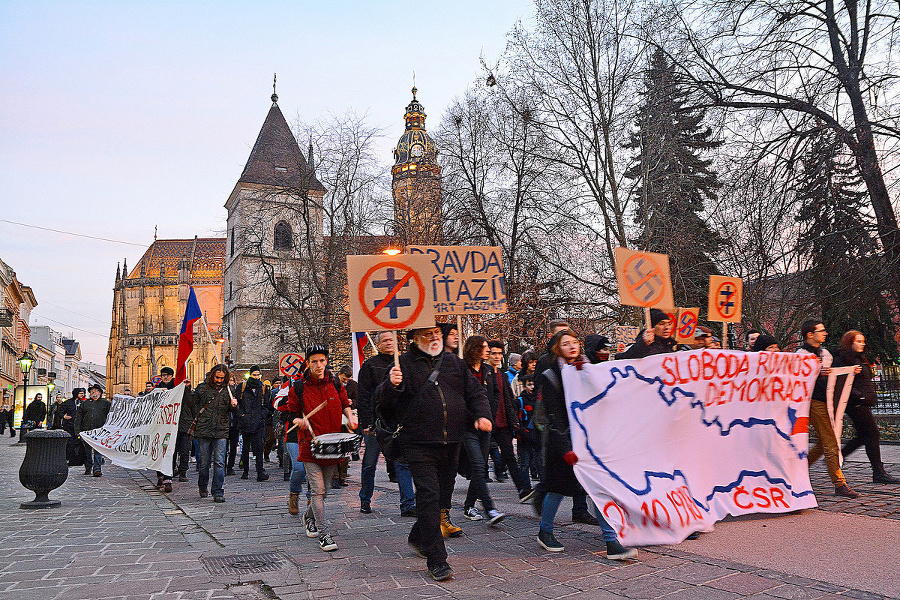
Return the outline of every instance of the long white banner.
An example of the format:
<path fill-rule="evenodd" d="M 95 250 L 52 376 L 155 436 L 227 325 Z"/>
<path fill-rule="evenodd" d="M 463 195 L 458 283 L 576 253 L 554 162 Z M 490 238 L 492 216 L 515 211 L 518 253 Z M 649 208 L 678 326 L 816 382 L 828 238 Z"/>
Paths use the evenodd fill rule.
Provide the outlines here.
<path fill-rule="evenodd" d="M 109 414 L 103 427 L 81 433 L 81 439 L 87 443 L 115 464 L 130 469 L 153 469 L 172 476 L 172 460 L 178 428 L 178 424 L 185 387 L 183 383 L 172 389 L 155 389 L 144 396 L 134 397 L 118 394 L 113 397 Z"/>
<path fill-rule="evenodd" d="M 760 512 L 785 512 L 817 506 L 810 484 L 807 461 L 809 401 L 820 366 L 815 356 L 792 353 L 751 353 L 721 350 L 701 350 L 658 355 L 636 360 L 625 360 L 563 369 L 563 383 L 568 406 L 576 476 L 623 541 L 632 545 L 677 543 L 694 531 L 711 531 L 714 523 L 729 514 L 736 515 Z"/>

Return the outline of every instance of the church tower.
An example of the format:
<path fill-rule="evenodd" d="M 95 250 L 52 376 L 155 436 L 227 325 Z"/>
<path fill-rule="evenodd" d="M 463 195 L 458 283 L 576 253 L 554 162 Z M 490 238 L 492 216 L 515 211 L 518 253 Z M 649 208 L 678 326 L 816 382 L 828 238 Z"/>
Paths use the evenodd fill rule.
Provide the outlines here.
<path fill-rule="evenodd" d="M 277 103 L 279 97 L 273 92 L 271 106 L 243 171 L 225 205 L 228 214 L 224 278 L 224 331 L 230 361 L 238 371 L 258 363 L 264 369 L 277 369 L 278 354 L 300 350 L 306 341 L 297 332 L 314 331 L 317 311 L 307 303 L 308 290 L 314 290 L 321 273 L 310 271 L 310 266 L 323 241 L 323 218 L 322 201 L 326 190 L 316 177 L 311 164 L 303 154 Z"/>
<path fill-rule="evenodd" d="M 392 183 L 394 207 L 394 242 L 402 247 L 409 245 L 441 245 L 443 238 L 441 180 L 441 169 L 436 160 L 436 149 L 434 143 L 425 130 L 425 113 L 423 107 L 416 97 L 417 89 L 412 87 L 413 98 L 406 108 L 405 117 L 406 127 L 394 151 L 395 162 L 392 168 Z"/>

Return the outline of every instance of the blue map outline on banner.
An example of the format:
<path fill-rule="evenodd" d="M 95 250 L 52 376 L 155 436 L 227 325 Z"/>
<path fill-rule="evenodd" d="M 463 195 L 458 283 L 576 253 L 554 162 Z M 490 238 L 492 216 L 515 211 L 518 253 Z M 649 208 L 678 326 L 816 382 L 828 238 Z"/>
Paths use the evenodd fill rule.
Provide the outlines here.
<path fill-rule="evenodd" d="M 644 496 L 652 491 L 651 477 L 673 480 L 679 477 L 691 493 L 685 474 L 679 468 L 671 473 L 664 472 L 644 471 L 645 488 L 639 489 L 631 485 L 604 463 L 595 453 L 591 445 L 587 429 L 580 419 L 577 410 L 583 411 L 602 400 L 618 382 L 629 377 L 629 372 L 638 379 L 650 385 L 658 384 L 657 393 L 667 406 L 671 406 L 678 400 L 678 396 L 694 399 L 690 404 L 690 408 L 699 408 L 701 412 L 701 422 L 707 427 L 718 425 L 721 436 L 728 436 L 734 426 L 749 428 L 758 425 L 768 425 L 773 427 L 779 436 L 787 440 L 798 452 L 799 458 L 805 458 L 806 450 L 800 452 L 793 443 L 790 435 L 783 432 L 774 419 L 758 419 L 752 416 L 749 420 L 735 419 L 727 427 L 723 426 L 718 416 L 710 421 L 706 420 L 706 408 L 702 401 L 696 399 L 696 394 L 684 390 L 679 387 L 666 386 L 660 377 L 649 378 L 640 374 L 632 364 L 624 368 L 612 367 L 609 371 L 613 378 L 603 391 L 584 402 L 572 402 L 569 411 L 584 435 L 586 448 L 596 463 L 631 492 L 639 496 Z M 741 470 L 736 480 L 724 486 L 715 486 L 706 500 L 708 504 L 717 493 L 729 492 L 740 484 L 746 476 L 764 477 L 770 484 L 783 485 L 795 499 L 812 494 L 812 489 L 797 493 L 786 480 L 779 478 L 771 478 L 765 470 L 757 471 Z M 691 498 L 698 507 L 708 513 L 711 509 L 691 494 Z M 796 410 L 793 415 L 789 407 L 789 419 L 792 425 L 796 420 Z M 667 397 L 665 387 L 671 388 L 671 396 Z"/>

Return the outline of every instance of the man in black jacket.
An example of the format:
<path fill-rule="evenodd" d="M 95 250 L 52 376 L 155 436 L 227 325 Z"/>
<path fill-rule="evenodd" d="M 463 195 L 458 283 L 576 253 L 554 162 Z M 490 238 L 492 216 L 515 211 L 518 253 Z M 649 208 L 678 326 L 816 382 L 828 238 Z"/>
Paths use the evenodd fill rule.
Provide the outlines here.
<path fill-rule="evenodd" d="M 274 411 L 270 398 L 270 388 L 261 381 L 261 369 L 255 365 L 250 368 L 247 380 L 238 385 L 235 392 L 235 396 L 238 400 L 239 427 L 243 438 L 241 457 L 243 468 L 241 479 L 248 479 L 249 474 L 249 454 L 251 447 L 255 458 L 257 477 L 257 481 L 265 481 L 270 478 L 264 467 L 264 447 L 267 424 Z"/>
<path fill-rule="evenodd" d="M 665 312 L 659 309 L 654 308 L 650 310 L 651 322 L 651 328 L 645 330 L 638 335 L 634 344 L 626 351 L 616 355 L 616 359 L 636 359 L 662 353 L 675 352 L 676 341 L 671 337 L 674 329 L 672 321 Z"/>
<path fill-rule="evenodd" d="M 212 463 L 212 490 L 213 500 L 219 503 L 224 502 L 225 454 L 229 428 L 229 415 L 238 411 L 238 401 L 231 396 L 228 386 L 230 373 L 226 365 L 218 364 L 211 369 L 202 383 L 190 394 L 185 402 L 187 406 L 183 416 L 189 423 L 189 427 L 198 443 L 198 482 L 200 498 L 205 498 L 209 495 L 210 467 Z"/>
<path fill-rule="evenodd" d="M 361 467 L 360 512 L 364 514 L 371 513 L 371 501 L 374 490 L 374 481 L 379 456 L 381 452 L 374 431 L 374 394 L 376 389 L 387 377 L 390 370 L 394 363 L 393 354 L 395 341 L 393 331 L 380 331 L 373 337 L 378 354 L 363 362 L 358 375 L 357 402 L 359 427 L 364 436 L 365 446 Z M 400 492 L 400 516 L 416 517 L 414 491 L 412 479 L 408 466 L 401 462 L 396 462 L 395 466 Z"/>
<path fill-rule="evenodd" d="M 110 401 L 102 397 L 103 388 L 95 384 L 88 388 L 89 398 L 82 402 L 76 412 L 74 423 L 74 431 L 77 437 L 83 432 L 92 430 L 101 427 L 105 424 L 111 405 Z M 102 465 L 104 461 L 102 455 L 87 443 L 82 441 L 85 454 L 85 475 L 102 476 Z"/>
<path fill-rule="evenodd" d="M 465 363 L 454 355 L 444 352 L 441 330 L 436 326 L 414 330 L 412 347 L 400 357 L 400 366 L 391 367 L 388 379 L 377 387 L 375 398 L 380 408 L 403 425 L 398 439 L 415 484 L 417 519 L 408 537 L 409 544 L 426 559 L 430 576 L 437 581 L 449 579 L 453 573 L 447 562 L 447 554 L 441 531 L 441 506 L 448 506 L 452 497 L 463 430 L 468 420 L 474 421 L 475 428 L 481 431 L 491 431 L 490 409 L 484 389 L 469 372 Z"/>

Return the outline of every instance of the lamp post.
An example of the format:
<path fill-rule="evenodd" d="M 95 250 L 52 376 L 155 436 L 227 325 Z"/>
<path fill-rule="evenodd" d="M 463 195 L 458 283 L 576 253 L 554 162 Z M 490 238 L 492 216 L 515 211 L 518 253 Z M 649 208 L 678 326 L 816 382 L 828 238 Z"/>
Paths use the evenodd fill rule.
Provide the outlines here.
<path fill-rule="evenodd" d="M 17 361 L 23 376 L 23 395 L 22 418 L 20 422 L 18 444 L 24 443 L 22 435 L 22 423 L 24 423 L 24 417 L 27 399 L 28 375 L 32 367 L 34 359 L 27 349 L 23 351 L 23 355 Z"/>

